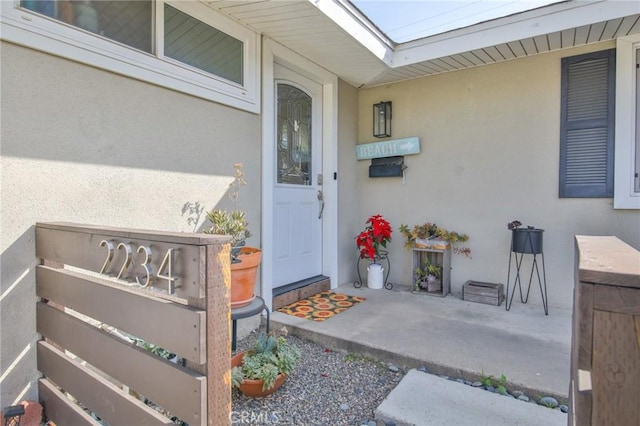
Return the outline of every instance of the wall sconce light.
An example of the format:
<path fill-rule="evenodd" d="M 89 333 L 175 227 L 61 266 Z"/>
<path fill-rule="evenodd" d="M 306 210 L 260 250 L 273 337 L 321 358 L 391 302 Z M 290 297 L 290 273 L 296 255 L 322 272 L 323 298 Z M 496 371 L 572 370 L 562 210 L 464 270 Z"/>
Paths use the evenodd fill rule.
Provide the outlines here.
<path fill-rule="evenodd" d="M 389 137 L 391 136 L 392 101 L 384 101 L 373 105 L 373 136 L 378 138 Z"/>
<path fill-rule="evenodd" d="M 21 421 L 22 416 L 25 414 L 25 409 L 23 405 L 17 405 L 13 406 L 6 407 L 3 411 L 3 415 L 5 420 L 4 422 L 4 426 L 19 426 Z"/>

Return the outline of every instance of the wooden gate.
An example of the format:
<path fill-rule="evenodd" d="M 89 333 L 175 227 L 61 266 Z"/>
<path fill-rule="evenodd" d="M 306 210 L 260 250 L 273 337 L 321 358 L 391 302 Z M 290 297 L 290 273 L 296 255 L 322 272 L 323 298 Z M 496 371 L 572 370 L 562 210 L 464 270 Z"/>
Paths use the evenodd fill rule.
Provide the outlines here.
<path fill-rule="evenodd" d="M 231 408 L 230 363 L 229 241 L 227 237 L 198 234 L 169 233 L 62 223 L 41 223 L 36 225 L 36 255 L 43 260 L 36 273 L 36 293 L 42 300 L 37 305 L 37 330 L 43 337 L 37 348 L 38 369 L 44 374 L 39 381 L 39 394 L 46 416 L 59 425 L 98 424 L 96 417 L 112 425 L 127 424 L 138 425 L 173 424 L 171 417 L 176 417 L 191 425 L 228 425 Z M 171 361 L 168 354 L 175 354 Z"/>

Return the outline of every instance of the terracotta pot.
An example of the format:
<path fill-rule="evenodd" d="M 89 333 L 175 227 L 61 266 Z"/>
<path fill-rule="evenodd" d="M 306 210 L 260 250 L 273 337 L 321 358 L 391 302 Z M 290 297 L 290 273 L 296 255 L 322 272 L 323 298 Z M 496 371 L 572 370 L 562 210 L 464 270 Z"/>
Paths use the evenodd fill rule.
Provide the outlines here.
<path fill-rule="evenodd" d="M 254 290 L 257 274 L 257 270 L 261 261 L 261 250 L 253 247 L 243 247 L 238 258 L 241 262 L 231 264 L 231 308 L 233 309 L 249 305 L 255 297 Z"/>
<path fill-rule="evenodd" d="M 261 380 L 246 379 L 240 384 L 239 389 L 244 395 L 252 397 L 264 397 L 270 395 L 280 388 L 288 375 L 280 373 L 277 377 L 276 381 L 273 387 L 264 391 L 262 390 L 263 386 L 263 381 Z M 231 360 L 231 367 L 240 366 L 247 351 L 243 351 L 233 356 Z"/>

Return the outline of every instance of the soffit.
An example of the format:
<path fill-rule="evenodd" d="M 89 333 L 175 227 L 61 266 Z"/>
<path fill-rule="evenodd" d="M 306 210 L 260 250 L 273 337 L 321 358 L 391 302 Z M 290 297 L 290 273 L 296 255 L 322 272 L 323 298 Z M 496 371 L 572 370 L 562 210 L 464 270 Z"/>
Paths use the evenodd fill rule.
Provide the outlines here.
<path fill-rule="evenodd" d="M 205 2 L 211 7 L 300 54 L 331 72 L 355 87 L 369 87 L 510 60 L 552 51 L 605 41 L 640 32 L 640 3 L 630 2 L 632 7 L 614 9 L 609 5 L 605 8 L 587 10 L 584 6 L 571 10 L 566 5 L 583 3 L 568 3 L 547 8 L 556 15 L 537 13 L 536 22 L 525 20 L 526 14 L 481 24 L 465 29 L 394 46 L 390 44 L 386 53 L 374 54 L 359 41 L 357 32 L 367 29 L 350 27 L 351 34 L 328 16 L 309 0 L 274 1 L 270 0 L 220 0 Z M 537 25 L 544 18 L 553 31 L 541 32 L 528 27 Z M 590 16 L 597 16 L 611 19 L 599 20 Z M 390 42 L 382 40 L 379 45 Z M 528 32 L 531 36 L 524 37 Z"/>

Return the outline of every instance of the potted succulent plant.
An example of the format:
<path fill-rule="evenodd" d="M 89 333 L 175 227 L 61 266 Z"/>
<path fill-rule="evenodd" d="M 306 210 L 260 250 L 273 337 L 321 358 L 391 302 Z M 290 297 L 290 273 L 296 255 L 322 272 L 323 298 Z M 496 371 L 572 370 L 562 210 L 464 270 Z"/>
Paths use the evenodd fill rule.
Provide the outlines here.
<path fill-rule="evenodd" d="M 295 367 L 301 355 L 298 349 L 290 345 L 286 339 L 282 336 L 260 334 L 256 340 L 252 349 L 236 354 L 231 361 L 231 368 L 232 385 L 245 395 L 255 397 L 266 396 L 276 391 L 283 383 L 288 375 Z"/>
<path fill-rule="evenodd" d="M 512 233 L 511 251 L 518 253 L 537 254 L 542 253 L 543 241 L 543 234 L 544 230 L 531 226 L 521 227 L 522 223 L 518 219 L 507 224 L 508 229 L 513 232 Z"/>
<path fill-rule="evenodd" d="M 443 266 L 430 262 L 429 258 L 425 258 L 423 266 L 415 269 L 414 273 L 415 275 L 414 292 L 426 291 L 431 293 L 441 291 L 442 289 L 442 276 Z"/>
<path fill-rule="evenodd" d="M 233 210 L 219 209 L 212 209 L 205 214 L 210 223 L 210 227 L 205 229 L 205 233 L 231 236 L 231 307 L 236 308 L 248 305 L 255 297 L 254 290 L 257 274 L 257 270 L 261 262 L 261 252 L 259 248 L 245 246 L 245 240 L 251 236 L 244 211 L 238 209 L 237 204 L 240 187 L 246 185 L 242 163 L 234 164 L 235 171 L 233 180 L 230 184 L 226 195 L 233 203 Z"/>
<path fill-rule="evenodd" d="M 455 231 L 450 231 L 433 223 L 425 222 L 427 223 L 415 225 L 411 230 L 407 225 L 402 224 L 399 229 L 405 238 L 405 247 L 409 249 L 416 247 L 429 247 L 445 249 L 447 245 L 453 246 L 453 253 L 462 254 L 470 258 L 471 252 L 470 247 L 458 247 L 454 245 L 459 242 L 466 242 L 469 238 L 467 234 L 459 233 Z"/>

